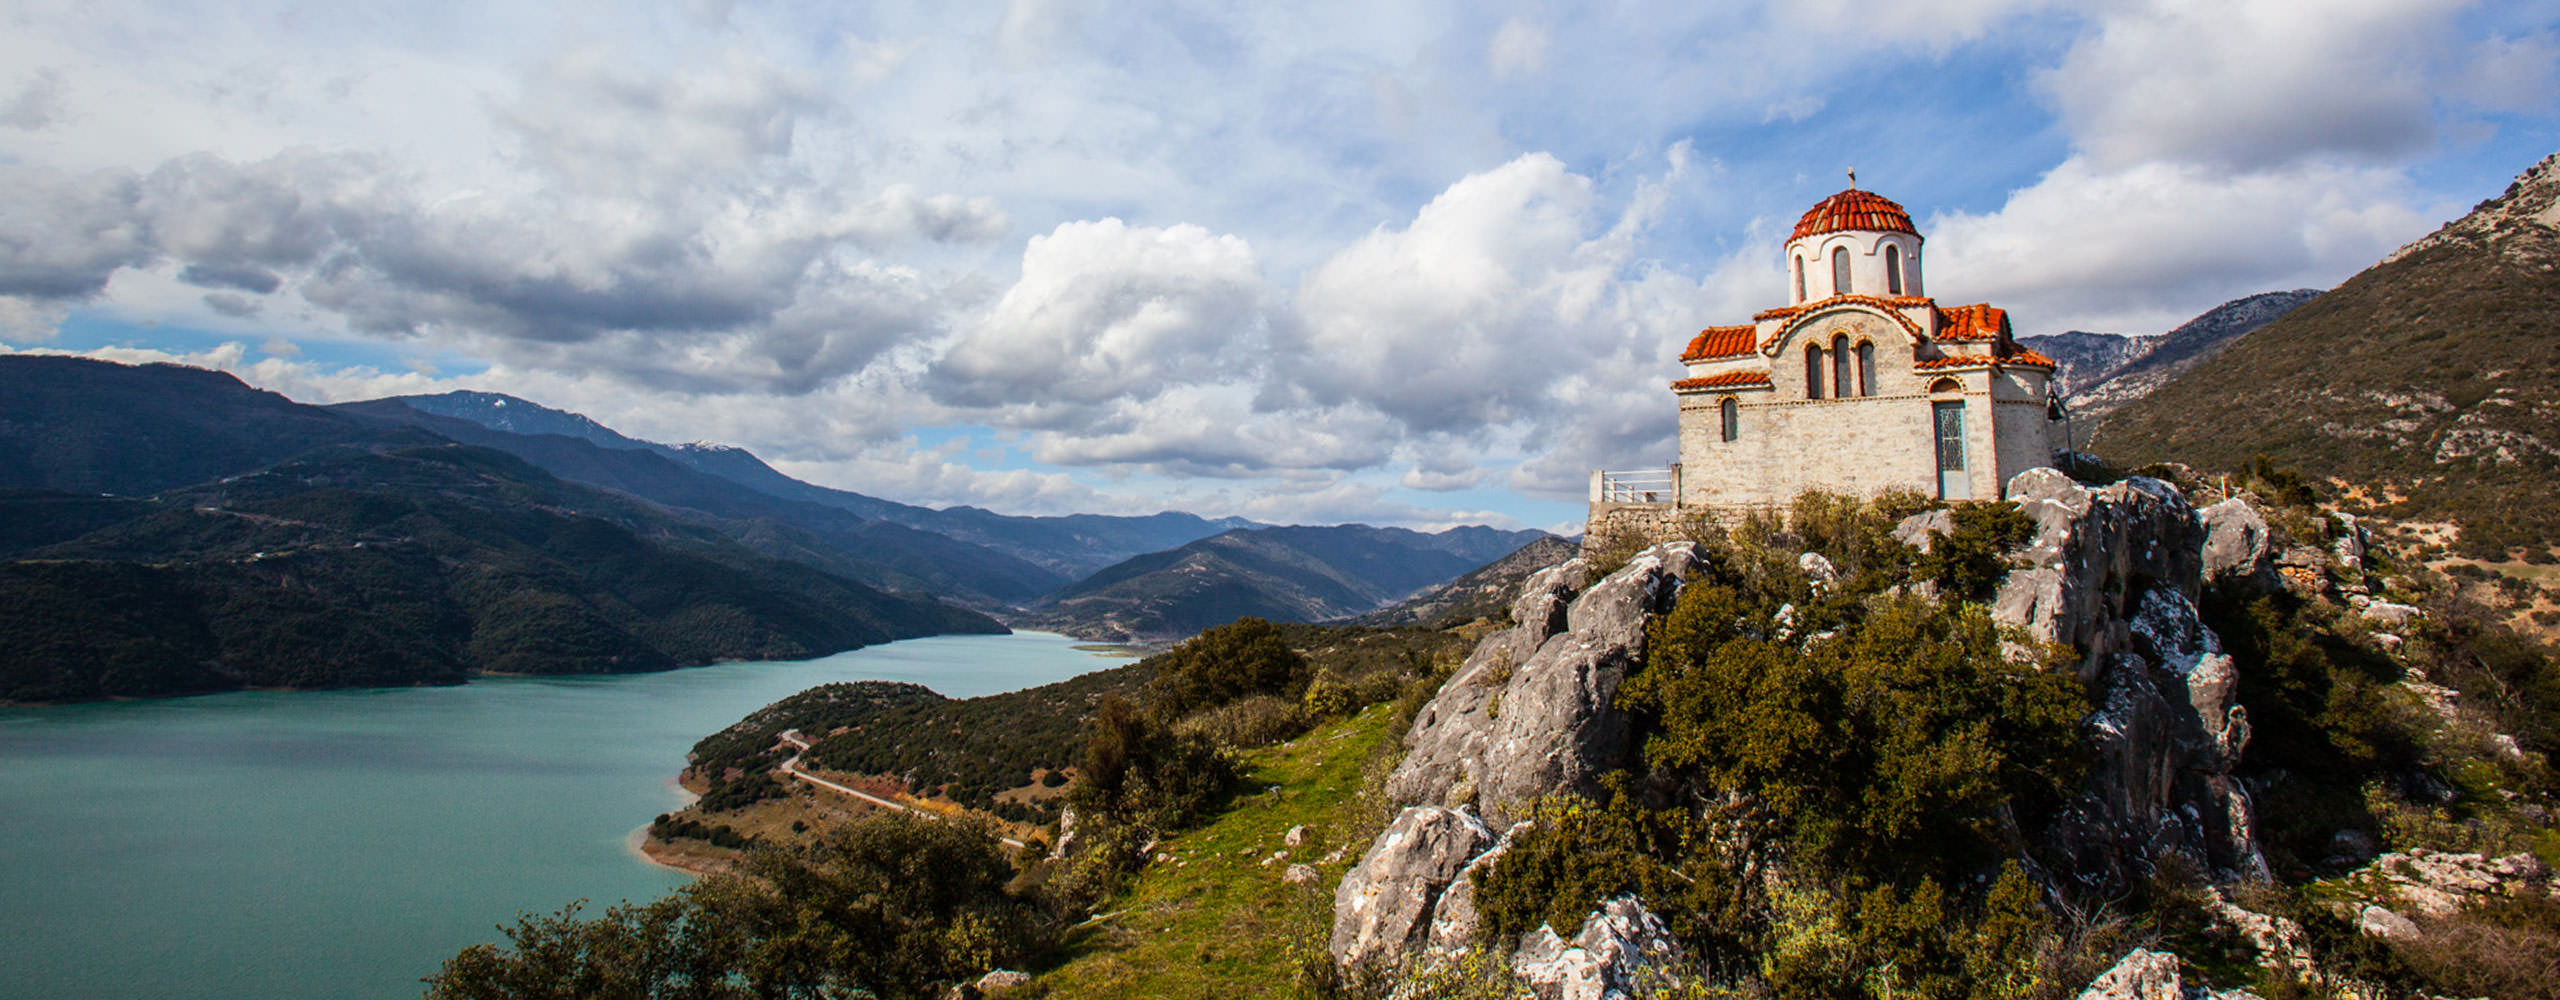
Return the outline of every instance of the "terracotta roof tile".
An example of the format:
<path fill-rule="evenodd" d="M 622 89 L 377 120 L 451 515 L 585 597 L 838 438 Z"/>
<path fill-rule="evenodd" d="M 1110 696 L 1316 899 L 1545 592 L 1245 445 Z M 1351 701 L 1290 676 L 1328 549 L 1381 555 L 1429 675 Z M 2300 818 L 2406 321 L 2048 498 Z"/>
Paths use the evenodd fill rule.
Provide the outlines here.
<path fill-rule="evenodd" d="M 1892 318 L 1915 337 L 1921 336 L 1922 332 L 1918 325 L 1899 311 L 1904 306 L 1929 303 L 1930 299 L 1904 296 L 1890 298 L 1853 294 L 1845 294 L 1807 302 L 1800 305 L 1781 307 L 1763 311 L 1754 315 L 1755 322 L 1773 319 L 1790 320 L 1802 315 L 1842 305 L 1860 305 L 1870 307 Z"/>
<path fill-rule="evenodd" d="M 2058 368 L 2057 362 L 2030 349 L 2018 348 L 2011 353 L 2001 356 L 1979 355 L 1961 355 L 1918 361 L 1912 365 L 1915 371 L 1970 367 L 2036 367 L 2051 369 Z"/>
<path fill-rule="evenodd" d="M 1709 327 L 1691 341 L 1680 357 L 1682 361 L 1702 360 L 1750 355 L 1755 349 L 1755 327 L 1749 325 Z"/>
<path fill-rule="evenodd" d="M 1918 233 L 1907 211 L 1897 203 L 1871 192 L 1850 188 L 1823 200 L 1803 215 L 1792 231 L 1789 242 L 1810 236 L 1846 230 L 1864 230 Z"/>
<path fill-rule="evenodd" d="M 1983 303 L 1971 305 L 1937 309 L 1937 332 L 1934 339 L 1945 341 L 2004 341 L 2008 339 L 2009 323 L 2005 310 Z"/>
<path fill-rule="evenodd" d="M 1717 389 L 1761 388 L 1772 386 L 1771 377 L 1765 372 L 1729 372 L 1711 376 L 1683 379 L 1671 383 L 1671 387 L 1675 392 Z"/>

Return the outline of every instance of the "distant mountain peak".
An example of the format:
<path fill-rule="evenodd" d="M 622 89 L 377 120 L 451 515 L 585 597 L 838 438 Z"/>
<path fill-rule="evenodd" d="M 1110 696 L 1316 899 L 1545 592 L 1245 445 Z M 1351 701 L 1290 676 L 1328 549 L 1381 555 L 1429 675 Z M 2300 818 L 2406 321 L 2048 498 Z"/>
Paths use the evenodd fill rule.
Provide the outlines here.
<path fill-rule="evenodd" d="M 505 394 L 471 390 L 456 390 L 443 393 L 394 397 L 390 399 L 426 413 L 466 420 L 509 433 L 533 435 L 549 434 L 584 439 L 603 447 L 625 450 L 650 448 L 651 443 L 627 437 L 582 414 L 553 408 Z"/>
<path fill-rule="evenodd" d="M 2076 414 L 2099 417 L 2147 394 L 2187 370 L 2221 352 L 2242 337 L 2324 294 L 2319 289 L 2261 292 L 2230 300 L 2147 342 L 2114 367 L 2084 377 L 2075 375 L 2068 399 Z"/>

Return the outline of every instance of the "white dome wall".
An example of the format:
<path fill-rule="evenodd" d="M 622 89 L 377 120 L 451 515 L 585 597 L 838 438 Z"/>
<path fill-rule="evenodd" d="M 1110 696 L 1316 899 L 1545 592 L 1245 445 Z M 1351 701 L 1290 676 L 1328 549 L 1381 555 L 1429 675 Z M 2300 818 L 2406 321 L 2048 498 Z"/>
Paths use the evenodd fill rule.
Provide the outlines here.
<path fill-rule="evenodd" d="M 1902 261 L 1903 288 L 1899 295 L 1925 296 L 1921 265 L 1922 238 L 1911 233 L 1865 230 L 1845 230 L 1810 236 L 1788 243 L 1786 260 L 1791 304 L 1825 298 L 1845 291 L 1833 287 L 1832 250 L 1843 247 L 1849 249 L 1851 277 L 1847 293 L 1874 296 L 1889 296 L 1885 247 L 1899 247 Z M 1796 296 L 1794 270 L 1798 258 L 1804 262 L 1803 296 Z"/>

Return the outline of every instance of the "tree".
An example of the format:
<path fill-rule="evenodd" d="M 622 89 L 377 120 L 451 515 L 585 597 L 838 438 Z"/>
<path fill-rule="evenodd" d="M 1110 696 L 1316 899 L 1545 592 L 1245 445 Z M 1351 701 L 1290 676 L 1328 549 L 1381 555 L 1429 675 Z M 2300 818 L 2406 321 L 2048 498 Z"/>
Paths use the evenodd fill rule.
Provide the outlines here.
<path fill-rule="evenodd" d="M 1266 619 L 1250 617 L 1206 630 L 1164 656 L 1152 685 L 1160 711 L 1168 718 L 1254 694 L 1273 694 L 1296 700 L 1307 681 L 1310 667 L 1304 657 L 1288 646 L 1279 629 Z"/>

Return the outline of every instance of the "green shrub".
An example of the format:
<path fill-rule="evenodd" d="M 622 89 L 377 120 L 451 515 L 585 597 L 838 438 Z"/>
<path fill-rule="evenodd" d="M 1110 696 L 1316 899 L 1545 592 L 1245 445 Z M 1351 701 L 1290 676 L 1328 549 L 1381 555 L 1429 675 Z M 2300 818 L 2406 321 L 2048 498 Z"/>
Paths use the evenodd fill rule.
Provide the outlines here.
<path fill-rule="evenodd" d="M 1621 783 L 1605 805 L 1570 795 L 1541 800 L 1531 814 L 1532 826 L 1518 834 L 1496 862 L 1477 870 L 1475 887 L 1482 934 L 1488 942 L 1507 942 L 1544 924 L 1569 937 L 1603 901 L 1624 894 L 1635 894 L 1672 922 L 1674 933 L 1695 946 L 1732 952 L 1739 946 L 1743 912 L 1738 886 L 1716 850 L 1709 822 L 1680 809 L 1647 810 L 1628 797 Z"/>
<path fill-rule="evenodd" d="M 1234 763 L 1213 743 L 1196 733 L 1179 733 L 1115 695 L 1105 697 L 1096 712 L 1079 770 L 1080 781 L 1069 792 L 1070 801 L 1086 816 L 1108 822 L 1148 825 L 1164 829 L 1183 827 L 1205 812 L 1236 778 Z"/>
<path fill-rule="evenodd" d="M 2037 529 L 2035 521 L 2009 502 L 1960 502 L 1950 509 L 1954 530 L 1934 538 L 1930 552 L 1917 558 L 1916 575 L 1935 583 L 1941 593 L 1958 599 L 1987 601 L 2014 564 L 2010 554 L 2033 539 Z"/>
<path fill-rule="evenodd" d="M 1306 658 L 1289 646 L 1280 629 L 1262 618 L 1246 618 L 1207 630 L 1161 657 L 1151 687 L 1161 712 L 1174 718 L 1200 707 L 1216 705 L 1255 693 L 1297 697 L 1310 674 Z"/>
<path fill-rule="evenodd" d="M 1195 736 L 1218 746 L 1237 750 L 1250 749 L 1278 743 L 1305 731 L 1311 720 L 1310 713 L 1298 703 L 1272 694 L 1257 694 L 1198 711 L 1180 720 L 1174 728 L 1177 736 Z"/>
<path fill-rule="evenodd" d="M 1782 819 L 1798 846 L 1849 871 L 1901 877 L 1974 870 L 2005 855 L 2004 815 L 2036 815 L 2077 787 L 2084 764 L 2076 727 L 2087 706 L 2077 684 L 2065 676 L 2003 658 L 1999 635 L 1978 606 L 1944 606 L 1911 597 L 1877 598 L 1861 620 L 1825 640 L 1804 640 L 1771 609 L 1728 586 L 1707 584 L 1688 587 L 1672 613 L 1653 624 L 1649 662 L 1621 688 L 1620 704 L 1636 714 L 1644 730 L 1644 760 L 1656 770 L 1697 784 L 1710 796 L 1749 795 Z"/>
<path fill-rule="evenodd" d="M 752 852 L 742 872 L 713 876 L 652 904 L 618 906 L 597 918 L 580 920 L 576 903 L 549 917 L 525 916 L 506 932 L 507 944 L 466 947 L 427 980 L 429 1000 L 659 1000 L 745 1000 L 752 997 L 876 996 L 885 998 L 936 997 L 948 982 L 996 966 L 1018 966 L 1053 937 L 1032 902 L 1004 891 L 1013 871 L 988 826 L 881 811 L 796 849 Z"/>

